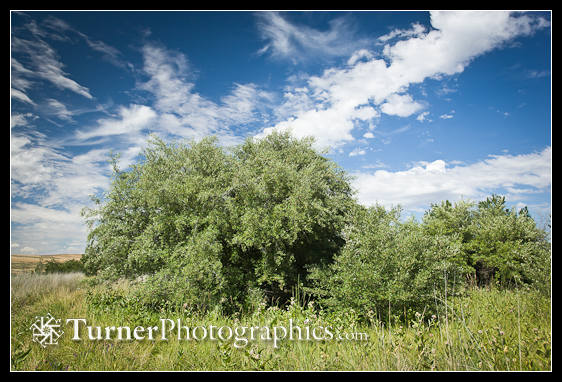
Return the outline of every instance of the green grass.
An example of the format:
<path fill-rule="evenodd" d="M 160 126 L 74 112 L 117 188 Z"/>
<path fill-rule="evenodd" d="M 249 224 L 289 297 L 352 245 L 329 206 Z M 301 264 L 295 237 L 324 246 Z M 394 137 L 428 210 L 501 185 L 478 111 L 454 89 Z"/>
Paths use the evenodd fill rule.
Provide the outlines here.
<path fill-rule="evenodd" d="M 13 370 L 551 370 L 551 312 L 549 299 L 532 291 L 489 290 L 479 289 L 468 291 L 461 297 L 449 298 L 441 313 L 433 317 L 423 317 L 422 312 L 406 323 L 397 321 L 389 327 L 375 319 L 368 322 L 358 322 L 353 313 L 335 314 L 319 311 L 312 305 L 293 304 L 286 309 L 260 307 L 257 311 L 236 317 L 226 317 L 216 311 L 203 315 L 187 312 L 177 313 L 145 311 L 126 297 L 129 286 L 126 282 L 109 290 L 98 287 L 91 287 L 78 275 L 19 275 L 12 277 L 11 324 L 11 357 Z M 346 332 L 367 333 L 367 341 L 281 341 L 275 349 L 271 341 L 250 341 L 246 347 L 236 349 L 232 342 L 180 340 L 173 336 L 167 341 L 71 341 L 71 327 L 63 325 L 65 332 L 58 344 L 43 348 L 32 340 L 30 328 L 36 316 L 44 316 L 49 313 L 58 318 L 85 318 L 91 326 L 140 326 L 158 325 L 159 318 L 180 318 L 185 325 L 241 326 L 246 325 L 288 325 L 289 319 L 302 326 L 328 325 Z"/>

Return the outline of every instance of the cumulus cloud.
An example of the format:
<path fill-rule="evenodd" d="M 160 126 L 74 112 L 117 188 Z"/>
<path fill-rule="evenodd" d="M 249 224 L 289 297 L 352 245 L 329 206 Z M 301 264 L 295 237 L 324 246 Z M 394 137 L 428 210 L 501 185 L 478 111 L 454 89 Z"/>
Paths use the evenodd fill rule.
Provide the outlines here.
<path fill-rule="evenodd" d="M 352 56 L 348 59 L 347 64 L 347 65 L 351 66 L 355 65 L 358 61 L 365 59 L 366 60 L 372 59 L 373 55 L 373 53 L 366 49 L 360 49 L 352 54 Z"/>
<path fill-rule="evenodd" d="M 363 137 L 369 139 L 371 139 L 375 137 L 373 133 L 369 132 L 365 132 L 367 133 L 363 134 Z"/>
<path fill-rule="evenodd" d="M 353 150 L 349 153 L 350 158 L 351 157 L 364 155 L 366 154 L 366 150 L 358 148 L 357 148 Z"/>
<path fill-rule="evenodd" d="M 421 113 L 415 119 L 421 122 L 422 122 L 426 121 L 431 122 L 431 120 L 427 118 L 429 114 L 429 112 L 427 111 L 425 111 Z"/>
<path fill-rule="evenodd" d="M 386 102 L 381 105 L 381 111 L 386 114 L 399 116 L 400 117 L 407 117 L 415 113 L 424 107 L 420 104 L 414 101 L 411 96 L 407 94 L 403 95 L 396 94 L 392 94 L 387 98 Z"/>
<path fill-rule="evenodd" d="M 441 200 L 458 201 L 461 197 L 479 199 L 498 189 L 509 191 L 525 189 L 536 191 L 546 191 L 551 184 L 551 167 L 552 151 L 549 146 L 541 152 L 518 155 L 503 155 L 493 156 L 488 159 L 468 165 L 452 165 L 442 160 L 438 160 L 431 162 L 422 162 L 407 170 L 394 172 L 383 170 L 372 172 L 359 172 L 355 173 L 354 187 L 358 190 L 358 200 L 365 205 L 373 205 L 377 203 L 387 206 L 400 205 L 408 210 L 417 211 L 422 211 L 428 207 L 430 203 Z"/>
<path fill-rule="evenodd" d="M 410 85 L 420 83 L 429 78 L 436 78 L 461 73 L 472 60 L 489 51 L 503 46 L 517 37 L 529 35 L 546 24 L 542 18 L 512 12 L 482 11 L 447 11 L 443 12 L 431 12 L 431 23 L 433 28 L 429 31 L 416 26 L 411 34 L 403 31 L 394 33 L 392 37 L 404 38 L 392 44 L 386 44 L 382 52 L 384 58 L 375 58 L 364 51 L 351 56 L 347 67 L 326 69 L 321 75 L 308 77 L 305 91 L 293 91 L 293 95 L 311 106 L 305 110 L 296 110 L 294 114 L 264 129 L 262 135 L 275 130 L 287 130 L 298 136 L 313 135 L 321 146 L 336 147 L 353 140 L 354 116 L 358 106 L 367 105 L 377 113 L 381 112 L 404 117 L 422 110 L 422 105 L 414 100 L 407 92 Z M 289 101 L 294 97 L 285 96 Z"/>

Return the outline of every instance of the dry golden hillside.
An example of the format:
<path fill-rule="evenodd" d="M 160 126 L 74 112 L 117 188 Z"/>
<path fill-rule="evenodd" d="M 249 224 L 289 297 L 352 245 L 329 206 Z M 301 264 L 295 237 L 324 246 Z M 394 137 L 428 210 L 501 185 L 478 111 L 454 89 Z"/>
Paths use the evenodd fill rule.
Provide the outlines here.
<path fill-rule="evenodd" d="M 37 265 L 41 262 L 45 263 L 53 259 L 58 262 L 64 262 L 70 260 L 79 260 L 82 255 L 80 254 L 66 254 L 44 255 L 34 255 L 12 254 L 11 257 L 11 273 L 14 274 L 29 272 L 34 271 Z"/>

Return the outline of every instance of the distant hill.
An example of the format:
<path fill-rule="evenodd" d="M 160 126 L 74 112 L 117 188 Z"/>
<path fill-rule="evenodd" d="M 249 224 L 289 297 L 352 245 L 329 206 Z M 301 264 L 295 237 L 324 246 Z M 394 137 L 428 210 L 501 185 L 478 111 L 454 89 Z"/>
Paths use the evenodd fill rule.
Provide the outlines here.
<path fill-rule="evenodd" d="M 38 264 L 42 262 L 45 263 L 54 259 L 55 261 L 60 262 L 64 262 L 70 260 L 79 260 L 82 256 L 82 254 L 65 254 L 43 255 L 35 255 L 15 254 L 11 254 L 11 273 L 14 274 L 29 272 L 33 272 Z"/>

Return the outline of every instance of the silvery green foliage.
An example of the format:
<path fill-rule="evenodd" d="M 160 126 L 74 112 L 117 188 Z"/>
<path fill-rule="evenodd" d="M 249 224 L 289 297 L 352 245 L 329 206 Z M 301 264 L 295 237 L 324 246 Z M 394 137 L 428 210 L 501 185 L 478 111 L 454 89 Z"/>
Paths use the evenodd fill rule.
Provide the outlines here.
<path fill-rule="evenodd" d="M 454 205 L 447 201 L 434 206 L 425 214 L 423 223 L 428 234 L 460 235 L 464 268 L 480 286 L 495 281 L 504 286 L 518 286 L 525 285 L 545 291 L 550 290 L 550 244 L 547 233 L 539 228 L 525 207 L 518 212 L 513 209 L 507 209 L 504 197 L 493 195 L 478 204 L 462 201 Z"/>
<path fill-rule="evenodd" d="M 400 221 L 400 208 L 394 208 L 387 211 L 382 205 L 368 208 L 355 208 L 352 223 L 347 226 L 345 232 L 346 244 L 330 266 L 316 269 L 312 276 L 317 280 L 317 293 L 324 294 L 323 302 L 338 309 L 352 308 L 364 316 L 370 311 L 375 312 L 382 318 L 386 318 L 389 310 L 400 314 L 405 310 L 430 308 L 436 295 L 441 296 L 445 286 L 452 292 L 458 287 L 454 280 L 460 280 L 462 272 L 460 242 L 456 236 L 451 238 L 441 234 L 427 235 L 420 224 L 411 219 L 404 222 Z"/>
<path fill-rule="evenodd" d="M 348 211 L 354 202 L 347 177 L 334 163 L 313 149 L 311 139 L 297 140 L 286 134 L 273 134 L 261 140 L 248 139 L 242 145 L 229 149 L 221 147 L 213 137 L 189 144 L 167 143 L 155 138 L 144 152 L 144 161 L 122 172 L 115 167 L 113 185 L 103 199 L 97 201 L 97 207 L 84 213 L 91 226 L 88 244 L 84 258 L 87 271 L 104 279 L 135 278 L 141 275 L 151 275 L 144 285 L 144 298 L 155 304 L 162 301 L 205 308 L 222 303 L 242 304 L 249 290 L 260 289 L 267 298 L 286 298 L 299 280 L 306 283 L 308 266 L 330 261 L 344 242 L 341 234 Z"/>
<path fill-rule="evenodd" d="M 546 292 L 550 291 L 550 241 L 524 208 L 519 213 L 505 208 L 505 199 L 495 195 L 478 204 L 462 201 L 453 205 L 448 201 L 432 205 L 420 224 L 413 219 L 401 221 L 399 208 L 387 210 L 380 206 L 364 208 L 354 200 L 348 177 L 335 163 L 313 149 L 311 139 L 294 139 L 290 135 L 274 133 L 261 140 L 249 139 L 239 146 L 230 149 L 219 146 L 215 137 L 188 144 L 167 143 L 155 138 L 143 152 L 144 160 L 124 171 L 119 170 L 114 159 L 114 178 L 110 189 L 93 209 L 85 210 L 84 215 L 91 226 L 84 261 L 86 272 L 104 280 L 145 278 L 136 291 L 138 300 L 153 308 L 172 307 L 197 310 L 224 309 L 228 311 L 258 305 L 261 297 L 278 304 L 287 301 L 296 286 L 311 291 L 326 305 L 363 312 L 374 311 L 381 313 L 390 310 L 422 309 L 435 306 L 435 298 L 454 293 L 470 279 L 482 285 L 495 280 L 503 286 L 530 286 Z"/>
<path fill-rule="evenodd" d="M 317 281 L 312 290 L 321 297 L 324 303 L 338 309 L 352 308 L 363 314 L 371 311 L 386 319 L 389 313 L 401 315 L 408 310 L 433 310 L 446 295 L 453 295 L 472 281 L 482 286 L 494 281 L 502 287 L 530 287 L 549 294 L 551 275 L 551 249 L 546 232 L 538 227 L 525 208 L 520 211 L 505 209 L 505 198 L 494 195 L 486 200 L 477 204 L 465 200 L 454 204 L 447 201 L 431 206 L 420 224 L 412 219 L 401 221 L 399 207 L 388 210 L 381 206 L 366 208 L 358 206 L 353 209 L 344 236 L 346 243 L 331 265 L 315 268 L 311 277 Z"/>
<path fill-rule="evenodd" d="M 467 248 L 471 255 L 473 263 L 478 267 L 492 269 L 494 278 L 501 284 L 506 285 L 510 284 L 515 286 L 526 285 L 531 286 L 546 292 L 550 289 L 550 271 L 551 251 L 547 233 L 537 227 L 536 223 L 529 214 L 525 207 L 518 212 L 514 209 L 507 209 L 505 205 L 505 198 L 494 195 L 478 204 L 471 227 L 473 239 L 468 243 Z"/>

